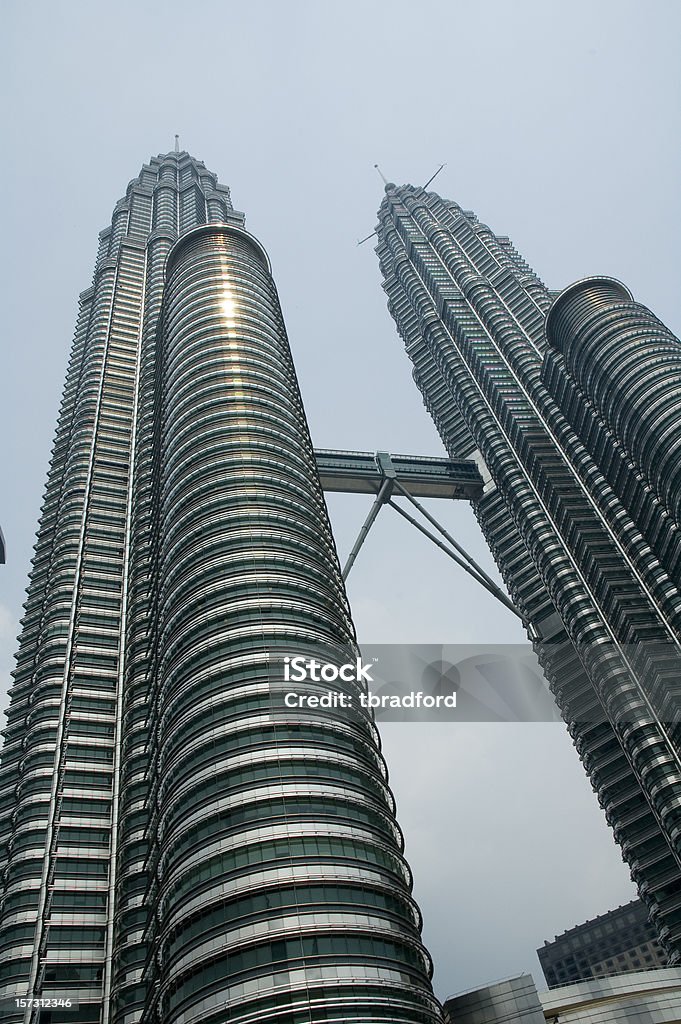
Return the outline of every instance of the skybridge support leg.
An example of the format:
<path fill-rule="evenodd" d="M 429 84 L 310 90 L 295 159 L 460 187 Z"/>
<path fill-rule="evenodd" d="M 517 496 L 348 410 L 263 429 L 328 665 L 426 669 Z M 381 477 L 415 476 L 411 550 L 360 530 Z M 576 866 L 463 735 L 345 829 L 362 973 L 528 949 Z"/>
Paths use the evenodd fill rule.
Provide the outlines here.
<path fill-rule="evenodd" d="M 472 557 L 428 511 L 397 479 L 394 485 L 411 503 L 438 531 L 465 560 L 470 565 L 479 581 L 495 596 L 518 615 L 517 611 L 508 598 L 495 582 Z"/>
<path fill-rule="evenodd" d="M 324 489 L 352 493 L 375 493 L 375 499 L 344 567 L 342 574 L 345 581 L 382 506 L 387 503 L 402 517 L 427 537 L 489 593 L 522 621 L 522 616 L 509 597 L 475 560 L 418 500 L 412 491 L 416 490 L 419 496 L 457 499 L 478 500 L 483 494 L 483 480 L 473 462 L 427 459 L 408 456 L 392 456 L 386 452 L 376 452 L 373 458 L 369 453 L 317 451 L 315 455 Z M 398 496 L 406 498 L 436 530 L 445 542 L 392 499 Z"/>
<path fill-rule="evenodd" d="M 392 478 L 385 477 L 383 481 L 355 543 L 349 555 L 342 572 L 343 579 L 346 580 L 348 575 L 365 540 L 381 508 L 390 498 L 394 481 Z"/>
<path fill-rule="evenodd" d="M 479 575 L 473 567 L 477 565 L 469 554 L 456 543 L 456 549 L 462 553 L 462 558 L 443 543 L 432 533 L 393 501 L 389 499 L 388 504 L 413 526 L 427 537 L 439 548 L 453 560 L 495 598 L 518 617 L 522 619 L 519 612 L 504 592 L 481 569 Z"/>

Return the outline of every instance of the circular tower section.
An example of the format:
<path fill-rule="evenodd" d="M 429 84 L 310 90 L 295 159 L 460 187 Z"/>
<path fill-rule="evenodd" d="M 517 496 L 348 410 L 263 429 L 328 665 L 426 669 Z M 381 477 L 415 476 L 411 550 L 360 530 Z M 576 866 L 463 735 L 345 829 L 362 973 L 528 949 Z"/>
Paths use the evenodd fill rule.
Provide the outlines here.
<path fill-rule="evenodd" d="M 284 680 L 278 653 L 322 653 L 335 665 L 355 651 L 354 632 L 283 321 L 266 254 L 257 241 L 240 228 L 211 223 L 186 234 L 169 255 L 164 306 L 161 412 L 158 672 L 153 765 L 157 831 L 155 968 L 160 982 L 147 1014 L 168 1024 L 369 1020 L 431 1024 L 441 1018 L 430 984 L 431 962 L 420 940 L 420 915 L 410 895 L 411 882 L 375 726 L 359 705 L 360 684 L 340 683 L 354 708 L 289 709 L 276 682 Z"/>
<path fill-rule="evenodd" d="M 681 342 L 649 309 L 633 300 L 631 293 L 620 281 L 606 277 L 593 277 L 580 280 L 562 291 L 554 301 L 547 316 L 546 331 L 548 343 L 563 356 L 567 373 L 590 402 L 619 443 L 626 455 L 645 479 L 677 525 L 681 528 L 681 478 L 678 467 L 681 456 L 681 424 L 678 410 L 681 391 Z"/>

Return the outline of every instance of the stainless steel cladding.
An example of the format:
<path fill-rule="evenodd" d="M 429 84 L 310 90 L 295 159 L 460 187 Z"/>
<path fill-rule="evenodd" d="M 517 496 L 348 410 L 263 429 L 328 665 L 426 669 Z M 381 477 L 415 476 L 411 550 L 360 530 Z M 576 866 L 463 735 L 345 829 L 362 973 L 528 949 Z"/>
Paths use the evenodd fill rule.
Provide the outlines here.
<path fill-rule="evenodd" d="M 632 303 L 624 286 L 598 278 L 566 291 L 549 314 L 549 335 L 556 349 L 546 344 L 545 321 L 554 297 L 504 237 L 497 236 L 472 213 L 423 189 L 388 184 L 379 215 L 377 250 L 389 306 L 414 367 L 414 377 L 452 458 L 476 456 L 488 472 L 486 491 L 473 507 L 514 601 L 527 624 L 548 679 L 617 840 L 671 957 L 681 959 L 681 687 L 678 666 L 681 620 L 679 531 L 669 525 L 677 510 L 678 462 L 679 344 L 651 314 Z"/>
<path fill-rule="evenodd" d="M 563 291 L 554 301 L 547 318 L 547 335 L 549 342 L 562 356 L 564 370 L 571 383 L 594 408 L 605 427 L 620 444 L 627 458 L 681 530 L 681 419 L 679 415 L 679 396 L 681 392 L 681 343 L 649 309 L 634 301 L 628 289 L 613 279 L 593 277 L 577 282 Z"/>
<path fill-rule="evenodd" d="M 7 1021 L 39 1022 L 39 1010 L 12 1002 L 29 996 L 54 1000 L 72 1024 L 165 1024 L 363 1020 L 436 1024 L 442 1016 L 430 984 L 431 961 L 420 940 L 420 922 L 375 725 L 364 711 L 292 709 L 274 700 L 280 654 L 326 650 L 330 662 L 355 648 L 354 632 L 277 295 L 265 251 L 245 230 L 224 186 L 188 153 L 170 153 L 149 162 L 114 210 L 111 227 L 101 234 L 93 287 L 83 293 L 34 559 L 0 772 L 2 915 L 0 927 L 0 992 Z"/>

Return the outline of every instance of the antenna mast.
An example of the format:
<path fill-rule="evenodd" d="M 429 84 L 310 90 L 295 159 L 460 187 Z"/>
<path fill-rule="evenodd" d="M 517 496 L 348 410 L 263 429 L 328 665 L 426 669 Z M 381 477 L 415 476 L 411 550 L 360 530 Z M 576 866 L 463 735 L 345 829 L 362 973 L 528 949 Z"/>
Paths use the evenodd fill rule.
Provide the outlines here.
<path fill-rule="evenodd" d="M 447 164 L 443 163 L 425 184 L 425 185 L 421 187 L 425 190 L 432 182 L 435 178 L 446 165 Z"/>

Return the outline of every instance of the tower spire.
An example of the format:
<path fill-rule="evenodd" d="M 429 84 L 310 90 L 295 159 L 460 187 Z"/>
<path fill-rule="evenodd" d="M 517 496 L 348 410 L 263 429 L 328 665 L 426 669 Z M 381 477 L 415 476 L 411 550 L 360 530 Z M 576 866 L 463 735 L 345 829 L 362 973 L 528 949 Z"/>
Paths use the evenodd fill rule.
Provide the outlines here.
<path fill-rule="evenodd" d="M 445 163 L 442 163 L 436 171 L 428 180 L 422 188 L 425 190 L 432 182 L 435 178 L 446 165 Z"/>
<path fill-rule="evenodd" d="M 179 153 L 180 152 L 179 143 L 179 134 L 175 134 L 174 138 L 175 140 L 174 149 L 175 153 Z"/>

